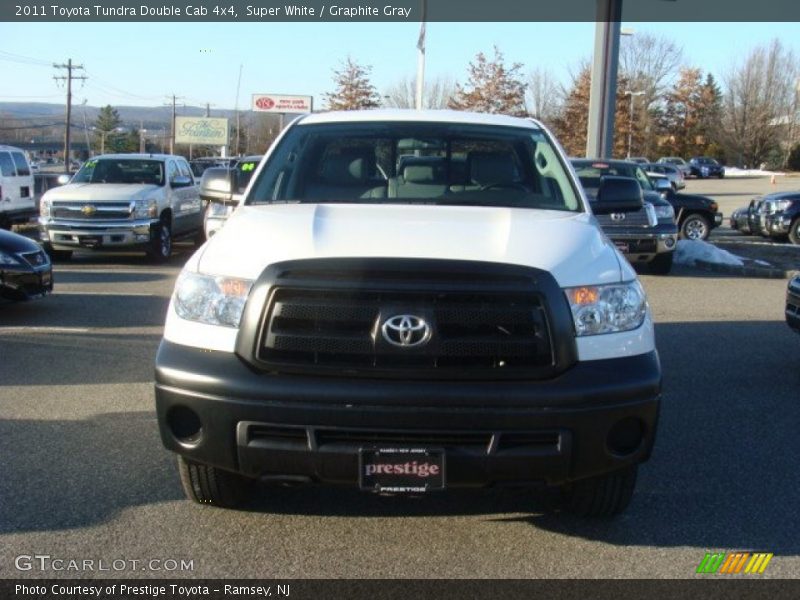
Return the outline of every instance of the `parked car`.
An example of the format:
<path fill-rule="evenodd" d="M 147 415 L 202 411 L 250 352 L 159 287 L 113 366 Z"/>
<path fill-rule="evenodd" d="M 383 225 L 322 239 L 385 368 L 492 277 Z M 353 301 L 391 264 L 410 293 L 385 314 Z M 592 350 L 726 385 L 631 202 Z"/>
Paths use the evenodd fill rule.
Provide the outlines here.
<path fill-rule="evenodd" d="M 208 239 L 221 228 L 237 206 L 263 156 L 259 155 L 253 155 L 240 158 L 235 165 L 229 168 L 219 167 L 210 168 L 205 171 L 200 184 L 200 198 L 206 205 L 204 220 L 205 235 Z"/>
<path fill-rule="evenodd" d="M 639 211 L 596 216 L 603 230 L 632 264 L 647 264 L 650 270 L 659 274 L 668 274 L 672 266 L 678 231 L 674 220 L 675 214 L 670 204 L 655 191 L 641 166 L 628 161 L 612 160 L 572 159 L 571 162 L 590 201 L 595 198 L 603 180 L 608 177 L 626 177 L 638 182 L 643 191 L 643 205 Z"/>
<path fill-rule="evenodd" d="M 48 256 L 41 246 L 29 238 L 12 232 L 0 230 L 0 297 L 11 300 L 20 301 L 43 297 L 53 289 L 52 265 Z"/>
<path fill-rule="evenodd" d="M 683 173 L 680 168 L 669 164 L 657 163 L 651 163 L 643 165 L 643 167 L 648 175 L 655 174 L 665 176 L 669 181 L 675 191 L 686 188 L 685 179 Z"/>
<path fill-rule="evenodd" d="M 630 162 L 631 162 L 643 165 L 650 164 L 651 161 L 646 157 L 638 156 L 640 157 L 630 157 L 626 159 Z"/>
<path fill-rule="evenodd" d="M 193 237 L 198 244 L 204 241 L 203 216 L 198 189 L 187 161 L 181 156 L 153 154 L 111 154 L 91 159 L 64 185 L 47 191 L 41 199 L 39 224 L 42 243 L 55 258 L 68 259 L 75 249 L 108 250 L 144 249 L 154 261 L 165 261 L 171 256 L 173 240 L 180 237 Z"/>
<path fill-rule="evenodd" d="M 691 176 L 692 172 L 690 164 L 682 158 L 678 157 L 660 157 L 657 161 L 658 164 L 668 164 L 677 167 L 681 171 L 685 178 Z"/>
<path fill-rule="evenodd" d="M 796 274 L 789 282 L 787 289 L 787 293 L 785 314 L 787 323 L 791 328 L 800 334 L 800 274 Z"/>
<path fill-rule="evenodd" d="M 709 178 L 711 177 L 724 178 L 725 174 L 725 170 L 723 166 L 718 163 L 716 159 L 709 157 L 692 157 L 689 162 L 691 169 L 691 175 L 700 178 Z"/>
<path fill-rule="evenodd" d="M 759 235 L 761 232 L 760 220 L 761 206 L 763 201 L 763 197 L 757 197 L 751 201 L 748 213 L 748 227 L 750 235 Z"/>
<path fill-rule="evenodd" d="M 764 197 L 764 205 L 765 223 L 764 230 L 768 236 L 780 239 L 788 238 L 793 244 L 800 245 L 800 191 L 771 194 Z"/>
<path fill-rule="evenodd" d="M 758 199 L 753 198 L 747 206 L 741 207 L 737 209 L 731 214 L 730 221 L 730 228 L 746 235 L 751 233 L 751 221 L 755 220 L 757 212 L 757 205 Z"/>
<path fill-rule="evenodd" d="M 657 422 L 661 375 L 650 310 L 635 272 L 602 232 L 560 146 L 544 126 L 533 120 L 456 111 L 367 110 L 308 114 L 293 121 L 266 155 L 237 210 L 219 232 L 187 262 L 176 283 L 156 361 L 156 409 L 162 442 L 177 455 L 185 495 L 197 503 L 231 507 L 249 494 L 253 481 L 350 485 L 369 492 L 424 493 L 447 488 L 545 484 L 560 489 L 567 508 L 579 514 L 608 515 L 623 511 L 632 496 L 638 464 L 650 457 Z M 600 184 L 593 210 L 597 214 L 640 212 L 643 191 L 632 179 L 608 177 Z M 424 165 L 406 161 L 399 173 L 400 155 L 438 158 Z"/>
<path fill-rule="evenodd" d="M 26 222 L 36 217 L 36 209 L 34 195 L 34 180 L 31 168 L 24 152 L 20 149 L 12 146 L 0 145 L 0 229 L 10 229 L 14 223 Z"/>
<path fill-rule="evenodd" d="M 696 194 L 677 193 L 663 176 L 654 174 L 651 178 L 655 187 L 666 201 L 672 205 L 676 213 L 676 218 L 681 238 L 691 240 L 706 240 L 713 229 L 721 225 L 723 221 L 723 215 L 718 209 L 718 203 L 708 197 Z"/>

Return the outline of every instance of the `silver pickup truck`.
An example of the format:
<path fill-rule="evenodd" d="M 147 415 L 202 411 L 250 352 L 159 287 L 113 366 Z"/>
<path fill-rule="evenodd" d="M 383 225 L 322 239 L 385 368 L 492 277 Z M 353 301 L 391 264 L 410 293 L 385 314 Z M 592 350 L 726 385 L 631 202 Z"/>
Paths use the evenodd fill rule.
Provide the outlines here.
<path fill-rule="evenodd" d="M 100 156 L 87 161 L 68 183 L 45 193 L 41 201 L 39 218 L 41 242 L 54 258 L 69 259 L 74 249 L 108 250 L 144 249 L 154 261 L 161 262 L 170 259 L 173 239 L 181 237 L 193 237 L 198 244 L 204 241 L 203 214 L 197 185 L 187 161 L 181 156 L 154 154 L 118 154 Z"/>

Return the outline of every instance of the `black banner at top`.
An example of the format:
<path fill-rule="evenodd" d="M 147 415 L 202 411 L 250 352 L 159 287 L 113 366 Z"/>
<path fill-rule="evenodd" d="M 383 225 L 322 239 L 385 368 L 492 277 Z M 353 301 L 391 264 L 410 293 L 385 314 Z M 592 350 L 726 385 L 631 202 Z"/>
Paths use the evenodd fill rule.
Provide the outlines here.
<path fill-rule="evenodd" d="M 617 0 L 299 0 L 282 2 L 277 0 L 8 0 L 0 3 L 0 21 L 21 22 L 287 22 L 417 22 L 422 20 L 424 10 L 426 22 L 565 22 L 596 21 L 598 13 L 606 3 L 622 2 L 623 21 L 629 22 L 800 22 L 800 0 Z"/>

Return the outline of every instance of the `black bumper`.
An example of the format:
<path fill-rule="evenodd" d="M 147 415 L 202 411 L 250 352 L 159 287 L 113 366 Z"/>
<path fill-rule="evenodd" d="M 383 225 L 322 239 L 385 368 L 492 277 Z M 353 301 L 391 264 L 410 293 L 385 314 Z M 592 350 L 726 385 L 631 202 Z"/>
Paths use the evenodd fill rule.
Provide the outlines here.
<path fill-rule="evenodd" d="M 649 262 L 659 254 L 674 252 L 677 243 L 678 229 L 674 223 L 659 222 L 657 226 L 650 228 L 622 227 L 602 227 L 606 235 L 626 257 L 632 263 Z"/>
<path fill-rule="evenodd" d="M 445 448 L 449 487 L 499 484 L 558 484 L 607 472 L 646 460 L 651 452 L 658 416 L 661 374 L 657 352 L 628 358 L 580 363 L 554 379 L 542 381 L 467 382 L 451 381 L 408 381 L 279 375 L 256 372 L 233 354 L 198 350 L 162 341 L 156 360 L 156 406 L 161 436 L 165 447 L 192 460 L 263 479 L 351 484 L 358 482 L 359 448 L 383 445 Z"/>
<path fill-rule="evenodd" d="M 46 267 L 36 268 L 11 268 L 5 267 L 0 270 L 0 297 L 15 300 L 27 300 L 42 297 L 53 290 L 52 266 L 48 265 Z"/>

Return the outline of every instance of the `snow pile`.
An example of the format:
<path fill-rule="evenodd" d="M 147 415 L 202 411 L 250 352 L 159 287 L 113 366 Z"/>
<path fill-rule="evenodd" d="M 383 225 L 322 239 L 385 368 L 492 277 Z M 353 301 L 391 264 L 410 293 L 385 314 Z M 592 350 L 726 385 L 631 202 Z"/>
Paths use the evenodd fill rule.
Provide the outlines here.
<path fill-rule="evenodd" d="M 704 241 L 694 240 L 679 240 L 675 252 L 674 263 L 692 266 L 699 260 L 711 263 L 741 266 L 744 264 L 743 260 L 738 256 Z"/>
<path fill-rule="evenodd" d="M 778 176 L 785 176 L 783 172 L 770 171 L 759 169 L 742 169 L 734 167 L 725 167 L 725 177 L 768 177 L 773 175 Z"/>

